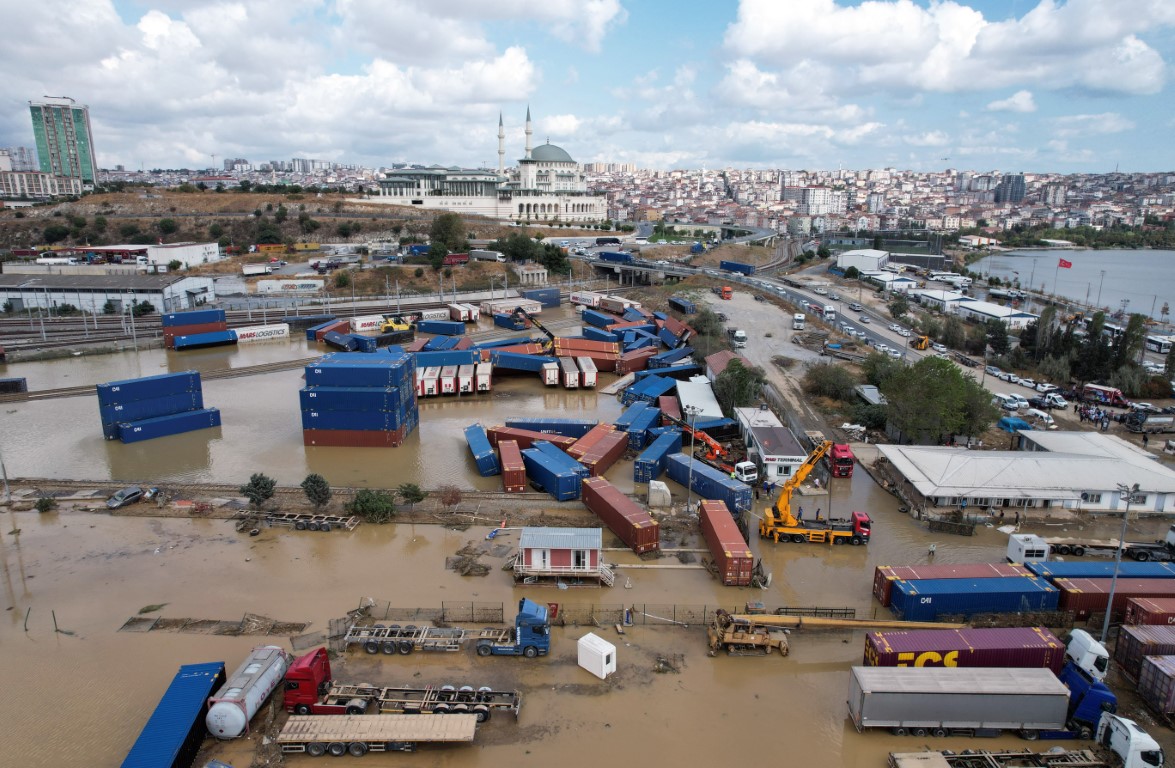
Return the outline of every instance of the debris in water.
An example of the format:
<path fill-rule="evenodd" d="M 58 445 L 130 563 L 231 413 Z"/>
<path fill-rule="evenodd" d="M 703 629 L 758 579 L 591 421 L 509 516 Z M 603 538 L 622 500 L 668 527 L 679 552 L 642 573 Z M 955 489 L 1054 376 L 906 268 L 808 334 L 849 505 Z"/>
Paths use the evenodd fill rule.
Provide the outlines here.
<path fill-rule="evenodd" d="M 139 614 L 158 612 L 169 603 L 163 603 L 161 604 L 152 604 L 145 606 L 138 611 Z"/>

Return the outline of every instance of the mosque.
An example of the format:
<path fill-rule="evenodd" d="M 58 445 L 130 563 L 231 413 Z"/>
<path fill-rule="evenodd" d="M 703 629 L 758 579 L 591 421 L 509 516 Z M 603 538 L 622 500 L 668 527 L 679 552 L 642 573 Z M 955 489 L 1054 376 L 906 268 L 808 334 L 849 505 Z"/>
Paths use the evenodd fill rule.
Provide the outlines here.
<path fill-rule="evenodd" d="M 548 142 L 532 149 L 532 121 L 528 106 L 525 127 L 525 152 L 516 169 L 508 174 L 505 167 L 505 132 L 503 120 L 499 115 L 498 170 L 431 167 L 410 167 L 386 172 L 379 182 L 379 196 L 365 201 L 464 213 L 520 222 L 555 221 L 571 223 L 604 221 L 607 217 L 607 201 L 604 195 L 589 192 L 581 168 L 565 150 Z"/>

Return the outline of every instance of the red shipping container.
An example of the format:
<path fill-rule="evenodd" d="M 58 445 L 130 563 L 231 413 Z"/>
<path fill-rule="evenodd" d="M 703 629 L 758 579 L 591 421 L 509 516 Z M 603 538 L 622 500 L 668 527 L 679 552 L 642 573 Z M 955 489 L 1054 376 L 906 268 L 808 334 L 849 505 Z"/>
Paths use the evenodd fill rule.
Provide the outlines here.
<path fill-rule="evenodd" d="M 1113 656 L 1114 661 L 1121 673 L 1131 681 L 1138 679 L 1144 657 L 1175 654 L 1175 628 L 1163 625 L 1135 625 L 1121 627 Z"/>
<path fill-rule="evenodd" d="M 1175 625 L 1175 598 L 1162 598 L 1158 599 L 1146 598 L 1131 598 L 1127 603 L 1123 623 L 1129 625 Z"/>
<path fill-rule="evenodd" d="M 585 339 L 578 339 L 556 338 L 554 344 L 554 355 L 559 356 L 585 356 L 593 353 L 602 354 L 618 354 L 620 350 L 620 344 L 613 342 Z"/>
<path fill-rule="evenodd" d="M 644 320 L 637 321 L 621 321 L 607 325 L 605 329 L 610 332 L 618 332 L 630 328 L 647 326 L 648 322 Z"/>
<path fill-rule="evenodd" d="M 637 554 L 659 550 L 659 524 L 642 508 L 602 477 L 592 477 L 582 481 L 581 497 L 586 507 L 629 547 Z"/>
<path fill-rule="evenodd" d="M 888 607 L 891 603 L 891 590 L 894 582 L 927 579 L 965 579 L 999 577 L 1034 576 L 1025 566 L 1002 563 L 984 564 L 953 564 L 910 566 L 876 566 L 873 587 L 873 593 L 881 605 Z"/>
<path fill-rule="evenodd" d="M 870 631 L 865 636 L 864 664 L 868 666 L 899 667 L 974 667 L 1047 668 L 1058 674 L 1064 665 L 1065 645 L 1043 626 L 1022 628 L 970 628 L 943 630 L 900 631 Z"/>
<path fill-rule="evenodd" d="M 579 461 L 588 468 L 591 476 L 601 476 L 617 461 L 625 454 L 629 444 L 629 436 L 627 432 L 615 430 L 603 435 L 595 445 L 590 446 Z"/>
<path fill-rule="evenodd" d="M 663 321 L 663 327 L 669 330 L 675 336 L 684 341 L 696 333 L 692 327 L 672 317 L 669 317 Z"/>
<path fill-rule="evenodd" d="M 662 411 L 661 426 L 670 426 L 676 424 L 669 417 L 681 420 L 680 404 L 678 398 L 673 395 L 665 395 L 658 398 L 658 408 Z"/>
<path fill-rule="evenodd" d="M 567 449 L 567 453 L 575 459 L 579 460 L 607 434 L 616 431 L 614 425 L 601 423 L 592 428 L 574 443 L 571 447 Z"/>
<path fill-rule="evenodd" d="M 174 339 L 179 336 L 202 333 L 224 331 L 228 329 L 227 322 L 217 322 L 213 323 L 196 324 L 181 326 L 171 326 L 163 328 L 164 339 L 166 348 L 174 348 Z"/>
<path fill-rule="evenodd" d="M 503 439 L 497 444 L 502 470 L 503 491 L 510 493 L 525 492 L 527 488 L 527 482 L 524 462 L 521 455 L 519 445 L 516 441 Z"/>
<path fill-rule="evenodd" d="M 526 449 L 531 448 L 535 440 L 546 440 L 562 450 L 566 451 L 577 442 L 575 438 L 508 427 L 498 425 L 487 429 L 487 436 L 492 445 L 497 445 L 500 439 L 514 440 L 520 449 Z"/>
<path fill-rule="evenodd" d="M 350 320 L 340 320 L 332 324 L 315 332 L 315 336 L 316 342 L 321 342 L 327 333 L 334 332 L 345 333 L 349 331 L 350 327 Z"/>
<path fill-rule="evenodd" d="M 593 353 L 585 355 L 575 355 L 578 357 L 587 357 L 593 361 L 600 372 L 615 372 L 619 358 L 619 354 L 610 354 Z"/>
<path fill-rule="evenodd" d="M 1055 579 L 1053 583 L 1060 591 L 1059 610 L 1072 611 L 1077 619 L 1085 619 L 1094 613 L 1104 613 L 1107 608 L 1112 578 L 1085 579 L 1072 578 L 1068 579 Z M 1157 579 L 1119 578 L 1114 591 L 1114 604 L 1111 609 L 1112 621 L 1121 622 L 1127 601 L 1136 597 L 1175 597 L 1175 579 Z"/>
<path fill-rule="evenodd" d="M 699 519 L 702 533 L 718 571 L 719 578 L 725 586 L 750 586 L 754 564 L 753 555 L 725 503 L 720 500 L 702 500 L 699 510 Z"/>
<path fill-rule="evenodd" d="M 615 370 L 617 374 L 622 375 L 646 369 L 650 358 L 659 353 L 660 349 L 652 347 L 646 347 L 634 351 L 622 354 L 617 362 Z"/>
<path fill-rule="evenodd" d="M 535 343 L 525 343 L 514 345 L 494 348 L 492 351 L 497 352 L 506 352 L 527 355 L 543 355 L 545 351 L 542 344 Z"/>
<path fill-rule="evenodd" d="M 424 346 L 428 343 L 429 339 L 425 338 L 417 338 L 403 347 L 406 353 L 407 352 L 413 353 L 423 351 Z"/>
<path fill-rule="evenodd" d="M 468 349 L 473 346 L 473 340 L 467 336 L 461 338 L 453 348 L 454 351 L 463 351 Z"/>
<path fill-rule="evenodd" d="M 393 431 L 309 429 L 303 429 L 304 446 L 330 447 L 397 447 L 401 445 L 406 437 L 404 427 Z"/>
<path fill-rule="evenodd" d="M 1162 655 L 1144 658 L 1138 681 L 1138 691 L 1143 701 L 1156 712 L 1162 715 L 1168 715 L 1175 712 L 1175 656 Z"/>

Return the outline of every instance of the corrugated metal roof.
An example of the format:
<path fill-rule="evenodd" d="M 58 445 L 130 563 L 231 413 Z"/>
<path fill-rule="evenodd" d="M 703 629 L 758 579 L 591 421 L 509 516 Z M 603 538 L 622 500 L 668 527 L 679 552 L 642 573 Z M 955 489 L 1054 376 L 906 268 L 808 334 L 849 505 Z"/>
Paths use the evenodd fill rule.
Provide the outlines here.
<path fill-rule="evenodd" d="M 961 668 L 864 667 L 855 665 L 851 670 L 862 690 L 868 692 L 875 691 L 952 694 L 961 691 L 982 691 L 991 693 L 1037 695 L 1051 693 L 1068 697 L 1068 690 L 1049 669 Z"/>
<path fill-rule="evenodd" d="M 520 549 L 536 548 L 543 549 L 602 549 L 602 531 L 598 528 L 565 528 L 543 527 L 527 527 L 522 530 L 519 545 Z"/>
<path fill-rule="evenodd" d="M 224 671 L 224 662 L 183 665 L 166 691 L 122 764 L 122 768 L 163 768 L 171 766 L 196 720 L 200 715 L 207 700 L 220 681 Z"/>
<path fill-rule="evenodd" d="M 759 446 L 764 456 L 783 456 L 804 458 L 809 454 L 800 444 L 789 429 L 785 427 L 751 427 L 750 432 L 753 442 Z"/>
<path fill-rule="evenodd" d="M 26 290 L 87 289 L 116 289 L 157 290 L 192 277 L 179 274 L 168 273 L 163 275 L 149 274 L 116 274 L 70 275 L 45 274 L 41 275 L 13 274 L 0 274 L 0 288 L 22 288 Z"/>

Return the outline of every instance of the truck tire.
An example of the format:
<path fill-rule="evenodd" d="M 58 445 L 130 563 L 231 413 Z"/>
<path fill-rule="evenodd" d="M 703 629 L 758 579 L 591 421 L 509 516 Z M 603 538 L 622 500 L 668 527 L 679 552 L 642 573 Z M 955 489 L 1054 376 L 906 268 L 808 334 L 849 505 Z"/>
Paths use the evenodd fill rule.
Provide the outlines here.
<path fill-rule="evenodd" d="M 941 727 L 933 729 L 932 734 L 934 737 L 939 738 L 946 737 L 947 733 L 946 729 Z"/>
<path fill-rule="evenodd" d="M 1056 552 L 1061 555 L 1067 555 L 1071 553 L 1071 548 L 1066 544 L 1060 544 L 1056 546 Z"/>
<path fill-rule="evenodd" d="M 296 521 L 294 525 L 295 530 L 305 530 L 306 526 L 305 522 L 301 521 Z"/>
<path fill-rule="evenodd" d="M 793 534 L 791 537 L 791 541 L 795 543 L 805 543 L 806 537 L 802 534 Z"/>
<path fill-rule="evenodd" d="M 366 713 L 366 707 L 354 704 L 347 705 L 345 710 L 347 715 L 360 715 Z"/>
<path fill-rule="evenodd" d="M 342 756 L 347 753 L 347 744 L 340 742 L 332 742 L 326 747 L 329 754 L 336 757 Z"/>
<path fill-rule="evenodd" d="M 414 644 L 409 640 L 402 640 L 398 646 L 398 650 L 401 655 L 408 655 L 412 653 L 414 649 Z"/>
<path fill-rule="evenodd" d="M 1144 550 L 1133 553 L 1133 559 L 1139 562 L 1147 562 L 1150 558 L 1150 553 Z"/>
<path fill-rule="evenodd" d="M 919 737 L 924 737 L 928 734 L 927 729 L 923 728 L 914 728 L 911 732 L 914 736 Z"/>
<path fill-rule="evenodd" d="M 306 524 L 307 530 L 314 531 L 319 531 L 319 523 L 311 521 Z"/>
<path fill-rule="evenodd" d="M 311 709 L 309 705 L 305 704 L 297 704 L 294 709 L 295 714 L 302 715 L 308 715 L 311 713 Z"/>
<path fill-rule="evenodd" d="M 896 736 L 903 736 L 907 735 L 907 730 L 902 727 L 896 727 L 891 729 L 891 733 Z"/>
<path fill-rule="evenodd" d="M 384 654 L 390 655 L 396 653 L 397 649 L 397 643 L 393 640 L 384 640 L 381 645 L 381 649 Z"/>
<path fill-rule="evenodd" d="M 533 646 L 526 646 L 523 650 L 524 657 L 529 658 L 534 658 L 538 656 L 538 649 Z"/>
<path fill-rule="evenodd" d="M 331 532 L 331 523 L 321 523 L 319 526 L 319 531 L 324 532 Z"/>
<path fill-rule="evenodd" d="M 863 539 L 858 536 L 853 536 L 850 540 L 851 546 L 859 546 L 863 544 Z"/>
<path fill-rule="evenodd" d="M 1072 548 L 1072 554 L 1075 556 L 1080 557 L 1084 556 L 1085 552 L 1085 547 L 1078 545 Z"/>
<path fill-rule="evenodd" d="M 487 657 L 492 654 L 492 646 L 488 643 L 481 643 L 477 645 L 476 650 L 478 656 Z"/>
<path fill-rule="evenodd" d="M 380 648 L 380 643 L 375 640 L 369 640 L 364 643 L 364 649 L 367 653 L 371 654 L 375 654 L 379 652 Z"/>
<path fill-rule="evenodd" d="M 347 751 L 351 756 L 362 757 L 368 752 L 368 746 L 362 742 L 352 742 L 347 746 Z"/>
<path fill-rule="evenodd" d="M 1019 734 L 1021 738 L 1025 740 L 1032 741 L 1036 741 L 1039 737 L 1039 732 L 1032 730 L 1022 730 Z"/>
<path fill-rule="evenodd" d="M 316 757 L 323 756 L 326 752 L 326 745 L 320 742 L 312 742 L 307 745 L 306 750 L 308 755 Z"/>
<path fill-rule="evenodd" d="M 490 719 L 491 715 L 491 710 L 485 704 L 479 704 L 474 707 L 474 712 L 476 715 L 478 723 L 484 723 Z"/>

